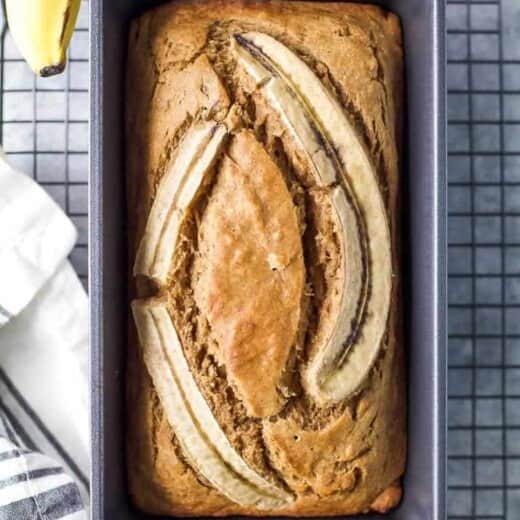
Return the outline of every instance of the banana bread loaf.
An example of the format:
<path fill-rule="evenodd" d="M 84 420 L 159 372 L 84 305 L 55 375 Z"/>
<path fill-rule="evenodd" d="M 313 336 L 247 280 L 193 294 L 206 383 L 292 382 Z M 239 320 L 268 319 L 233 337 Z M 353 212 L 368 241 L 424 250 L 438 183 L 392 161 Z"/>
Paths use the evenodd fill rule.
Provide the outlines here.
<path fill-rule="evenodd" d="M 130 494 L 135 505 L 148 513 L 182 516 L 256 515 L 261 516 L 324 516 L 388 510 L 399 504 L 406 449 L 406 402 L 402 340 L 400 335 L 399 198 L 398 158 L 402 88 L 402 54 L 399 19 L 375 6 L 297 1 L 248 2 L 211 0 L 173 2 L 148 12 L 133 21 L 130 32 L 126 103 L 130 312 L 127 381 L 127 457 Z"/>

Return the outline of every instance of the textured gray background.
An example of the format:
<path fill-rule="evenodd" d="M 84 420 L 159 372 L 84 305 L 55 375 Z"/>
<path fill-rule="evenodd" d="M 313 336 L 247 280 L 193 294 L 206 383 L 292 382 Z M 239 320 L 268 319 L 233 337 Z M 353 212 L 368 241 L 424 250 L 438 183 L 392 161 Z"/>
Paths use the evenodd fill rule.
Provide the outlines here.
<path fill-rule="evenodd" d="M 520 150 L 520 0 L 449 1 L 447 6 L 448 48 L 447 80 L 448 84 L 449 210 L 449 357 L 448 511 L 451 518 L 471 518 L 516 520 L 520 518 Z"/>
<path fill-rule="evenodd" d="M 449 357 L 448 512 L 451 519 L 470 518 L 520 520 L 520 5 L 520 0 L 447 1 L 449 158 Z M 79 241 L 70 257 L 85 285 L 87 274 L 88 83 L 88 3 L 84 0 L 77 29 L 70 48 L 70 62 L 65 74 L 51 79 L 36 79 L 21 59 L 8 33 L 3 34 L 2 75 L 2 142 L 11 162 L 36 179 L 71 216 L 79 229 Z"/>

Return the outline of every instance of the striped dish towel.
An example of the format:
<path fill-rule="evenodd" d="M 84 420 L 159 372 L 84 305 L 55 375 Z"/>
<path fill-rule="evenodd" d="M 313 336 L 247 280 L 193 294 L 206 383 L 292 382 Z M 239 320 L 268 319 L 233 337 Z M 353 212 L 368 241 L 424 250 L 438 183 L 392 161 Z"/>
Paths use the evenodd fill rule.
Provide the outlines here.
<path fill-rule="evenodd" d="M 76 520 L 88 518 L 89 471 L 88 400 L 88 317 L 87 295 L 67 259 L 77 237 L 74 226 L 55 202 L 31 179 L 10 167 L 0 154 L 0 520 Z"/>
<path fill-rule="evenodd" d="M 2 415 L 0 422 L 0 518 L 12 520 L 33 519 L 43 520 L 61 518 L 65 520 L 86 520 L 86 515 L 78 488 L 74 481 L 54 459 L 28 448 L 6 417 Z"/>

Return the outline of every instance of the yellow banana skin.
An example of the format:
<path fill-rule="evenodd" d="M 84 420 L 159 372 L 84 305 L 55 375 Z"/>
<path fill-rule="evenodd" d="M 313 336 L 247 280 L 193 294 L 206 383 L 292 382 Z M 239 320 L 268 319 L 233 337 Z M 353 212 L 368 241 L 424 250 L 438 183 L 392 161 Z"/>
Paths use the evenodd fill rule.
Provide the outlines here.
<path fill-rule="evenodd" d="M 60 73 L 64 70 L 66 63 L 66 51 L 73 33 L 80 6 L 81 0 L 5 0 L 6 13 L 10 31 L 21 53 L 34 72 L 40 76 L 45 77 Z"/>

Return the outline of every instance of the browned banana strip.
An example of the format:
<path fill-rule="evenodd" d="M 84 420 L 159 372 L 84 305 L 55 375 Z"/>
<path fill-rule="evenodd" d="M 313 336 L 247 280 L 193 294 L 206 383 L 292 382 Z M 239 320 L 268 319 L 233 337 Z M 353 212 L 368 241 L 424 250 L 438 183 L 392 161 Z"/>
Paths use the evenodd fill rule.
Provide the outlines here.
<path fill-rule="evenodd" d="M 170 168 L 161 180 L 147 222 L 146 227 L 137 252 L 133 273 L 135 275 L 144 275 L 160 283 L 166 282 L 182 222 L 204 180 L 205 176 L 212 167 L 227 133 L 225 125 L 213 122 L 200 121 L 192 126 L 180 144 Z"/>
<path fill-rule="evenodd" d="M 333 326 L 323 346 L 310 361 L 304 377 L 305 387 L 314 399 L 321 403 L 340 400 L 354 393 L 364 381 L 377 356 L 385 333 L 389 309 L 392 280 L 392 261 L 390 235 L 384 203 L 378 186 L 376 172 L 359 137 L 345 115 L 341 106 L 310 68 L 290 49 L 267 34 L 252 32 L 233 35 L 233 46 L 238 62 L 255 81 L 286 126 L 295 140 L 304 150 L 322 185 L 328 185 L 341 180 L 346 187 L 352 200 L 350 205 L 341 188 L 333 188 L 332 201 L 335 208 L 344 263 L 342 291 Z M 367 280 L 363 279 L 363 256 L 368 263 Z M 371 290 L 367 294 L 367 282 Z"/>
<path fill-rule="evenodd" d="M 150 374 L 168 420 L 176 435 L 184 454 L 193 468 L 202 475 L 221 493 L 234 502 L 244 506 L 253 506 L 263 509 L 277 509 L 293 501 L 292 495 L 272 484 L 250 468 L 232 446 L 215 418 L 201 393 L 186 361 L 178 335 L 165 305 L 158 302 L 137 300 L 132 303 L 132 310 L 144 356 L 145 364 Z"/>

